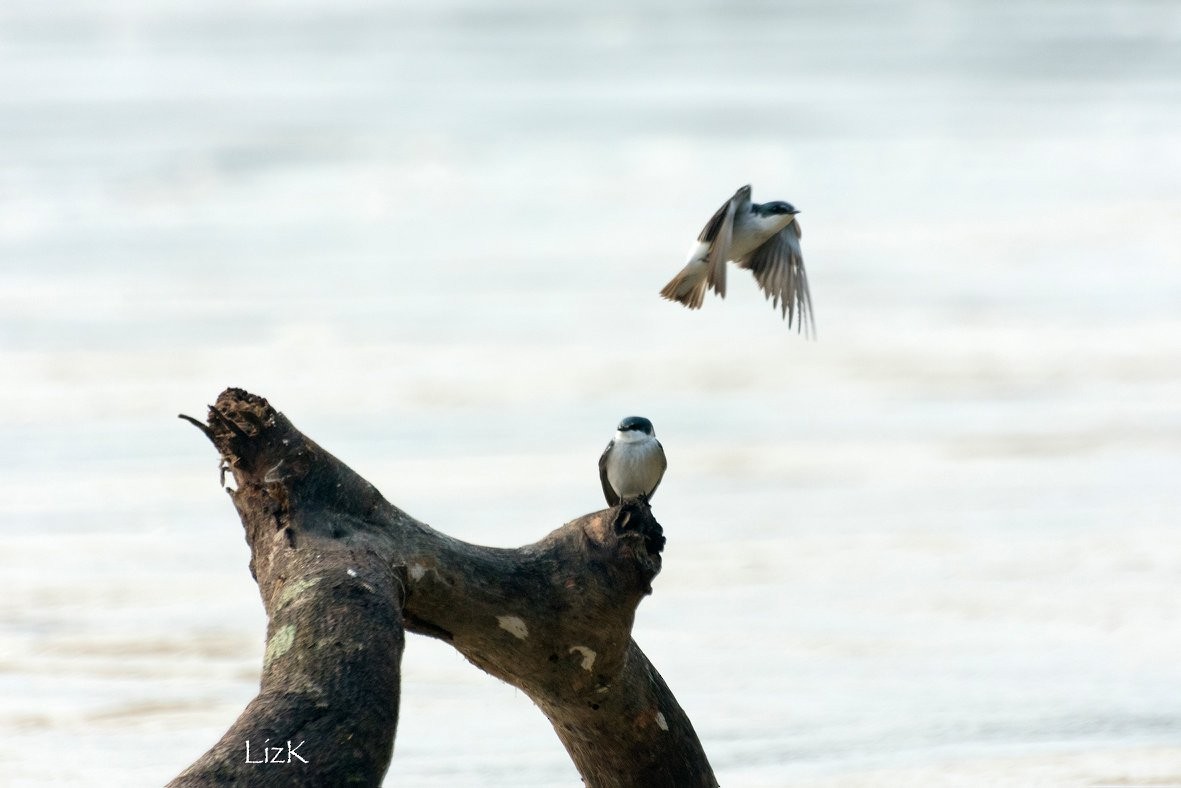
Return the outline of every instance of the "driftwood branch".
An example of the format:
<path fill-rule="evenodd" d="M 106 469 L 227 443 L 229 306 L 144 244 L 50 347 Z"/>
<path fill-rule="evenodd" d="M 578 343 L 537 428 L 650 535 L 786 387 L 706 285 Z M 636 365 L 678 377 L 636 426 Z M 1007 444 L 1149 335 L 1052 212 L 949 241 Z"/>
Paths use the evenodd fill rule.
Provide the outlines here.
<path fill-rule="evenodd" d="M 190 418 L 215 444 L 237 487 L 230 492 L 241 517 L 251 551 L 250 569 L 258 585 L 269 620 L 261 690 L 219 742 L 173 781 L 172 785 L 379 785 L 389 765 L 396 731 L 404 630 L 445 640 L 481 669 L 523 690 L 545 713 L 587 784 L 593 786 L 715 786 L 714 776 L 690 722 L 651 663 L 630 637 L 635 610 L 659 570 L 664 538 L 646 503 L 637 500 L 572 520 L 536 543 L 512 550 L 471 545 L 431 529 L 390 504 L 369 483 L 302 434 L 263 398 L 230 388 L 210 407 L 207 425 Z"/>

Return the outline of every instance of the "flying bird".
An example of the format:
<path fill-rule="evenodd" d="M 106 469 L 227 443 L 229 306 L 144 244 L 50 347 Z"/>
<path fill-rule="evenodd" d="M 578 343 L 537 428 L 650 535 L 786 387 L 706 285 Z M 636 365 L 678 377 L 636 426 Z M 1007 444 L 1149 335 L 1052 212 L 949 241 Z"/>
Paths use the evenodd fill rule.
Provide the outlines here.
<path fill-rule="evenodd" d="M 642 417 L 632 416 L 623 419 L 619 424 L 614 437 L 609 443 L 599 459 L 600 476 L 605 497 L 609 506 L 617 506 L 623 499 L 637 497 L 649 500 L 662 480 L 667 463 L 663 448 L 655 436 L 652 422 Z"/>
<path fill-rule="evenodd" d="M 798 331 L 816 336 L 812 302 L 800 246 L 801 230 L 795 215 L 800 212 L 787 202 L 777 201 L 760 204 L 751 202 L 751 185 L 739 189 L 712 217 L 701 232 L 685 266 L 661 291 L 663 298 L 679 302 L 690 309 L 701 308 L 707 286 L 724 299 L 726 292 L 726 262 L 733 261 L 741 268 L 750 270 L 767 298 L 780 309 L 789 326 L 795 325 Z"/>

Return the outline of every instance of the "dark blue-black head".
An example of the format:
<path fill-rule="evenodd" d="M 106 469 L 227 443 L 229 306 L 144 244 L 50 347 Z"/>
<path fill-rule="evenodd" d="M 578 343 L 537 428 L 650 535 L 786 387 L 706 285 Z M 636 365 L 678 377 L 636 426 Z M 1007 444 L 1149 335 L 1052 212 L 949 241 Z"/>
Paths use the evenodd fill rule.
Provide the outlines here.
<path fill-rule="evenodd" d="M 621 420 L 617 428 L 618 431 L 623 432 L 636 431 L 650 436 L 654 434 L 654 429 L 651 421 L 646 418 L 637 416 L 630 416 Z"/>
<path fill-rule="evenodd" d="M 774 201 L 761 204 L 752 204 L 752 211 L 762 216 L 789 215 L 794 215 L 800 212 L 789 203 L 784 201 Z"/>

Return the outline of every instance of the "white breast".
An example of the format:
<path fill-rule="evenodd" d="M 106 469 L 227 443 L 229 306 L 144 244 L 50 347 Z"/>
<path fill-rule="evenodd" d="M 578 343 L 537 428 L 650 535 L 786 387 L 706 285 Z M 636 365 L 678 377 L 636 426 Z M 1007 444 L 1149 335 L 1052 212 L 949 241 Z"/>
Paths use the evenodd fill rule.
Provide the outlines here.
<path fill-rule="evenodd" d="M 632 438 L 636 433 L 617 433 L 617 439 L 608 458 L 606 470 L 608 482 L 618 495 L 622 498 L 649 494 L 659 483 L 663 472 L 663 451 L 656 439 L 645 435 L 639 441 Z"/>
<path fill-rule="evenodd" d="M 756 214 L 746 214 L 740 218 L 736 218 L 729 259 L 734 260 L 744 257 L 752 252 L 772 236 L 788 226 L 795 217 L 790 214 L 779 214 L 767 216 L 763 216 Z"/>

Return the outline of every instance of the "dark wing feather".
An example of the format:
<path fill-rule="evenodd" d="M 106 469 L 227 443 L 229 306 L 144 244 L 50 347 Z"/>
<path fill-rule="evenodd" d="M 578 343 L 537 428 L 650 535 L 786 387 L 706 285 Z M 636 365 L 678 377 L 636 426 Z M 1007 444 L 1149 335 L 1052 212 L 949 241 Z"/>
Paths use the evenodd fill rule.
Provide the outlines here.
<path fill-rule="evenodd" d="M 770 238 L 747 257 L 737 262 L 739 266 L 750 270 L 767 297 L 773 301 L 773 305 L 779 307 L 789 326 L 795 325 L 797 330 L 814 338 L 816 333 L 811 296 L 800 245 L 801 230 L 797 219 Z"/>
<path fill-rule="evenodd" d="M 708 286 L 721 296 L 725 297 L 726 281 L 726 264 L 732 240 L 734 218 L 737 212 L 749 208 L 751 187 L 747 185 L 742 187 L 724 204 L 717 211 L 707 224 L 697 239 L 701 242 L 711 243 L 708 259 Z"/>
<path fill-rule="evenodd" d="M 717 236 L 721 228 L 727 214 L 733 202 L 733 197 L 721 205 L 704 227 L 698 237 L 698 242 L 712 242 Z"/>
<path fill-rule="evenodd" d="M 614 444 L 613 440 L 608 443 L 598 462 L 601 482 L 605 498 L 608 506 L 617 506 L 620 502 L 620 498 L 611 486 L 607 474 L 607 458 Z"/>

